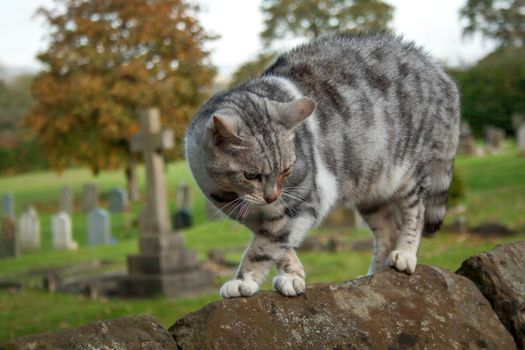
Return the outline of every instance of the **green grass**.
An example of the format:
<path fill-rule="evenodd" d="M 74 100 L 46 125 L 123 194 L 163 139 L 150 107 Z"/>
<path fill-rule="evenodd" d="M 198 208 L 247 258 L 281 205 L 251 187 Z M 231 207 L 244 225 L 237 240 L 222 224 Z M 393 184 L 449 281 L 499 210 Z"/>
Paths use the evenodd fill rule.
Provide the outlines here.
<path fill-rule="evenodd" d="M 78 206 L 82 185 L 87 182 L 98 183 L 102 195 L 102 206 L 106 205 L 105 196 L 112 187 L 125 185 L 124 175 L 119 172 L 104 172 L 95 178 L 85 169 L 66 170 L 61 176 L 49 172 L 28 174 L 7 178 L 0 178 L 0 192 L 10 191 L 15 195 L 17 214 L 30 203 L 38 208 L 42 224 L 43 250 L 36 252 L 25 253 L 16 259 L 4 259 L 0 261 L 0 278 L 22 280 L 28 287 L 19 292 L 0 290 L 0 339 L 41 332 L 54 331 L 98 320 L 143 313 L 151 314 L 158 317 L 167 328 L 179 317 L 219 298 L 216 293 L 197 297 L 173 300 L 160 298 L 146 300 L 124 299 L 111 299 L 89 300 L 81 296 L 60 293 L 50 294 L 38 289 L 41 275 L 33 273 L 44 268 L 68 266 L 97 259 L 114 261 L 117 267 L 124 268 L 126 255 L 137 252 L 138 228 L 125 228 L 123 214 L 112 214 L 112 234 L 119 240 L 115 245 L 91 247 L 86 246 L 86 228 L 85 215 L 77 211 L 73 216 L 74 238 L 81 244 L 77 252 L 51 250 L 50 216 L 57 211 L 59 188 L 66 184 L 74 188 Z M 470 235 L 441 232 L 434 238 L 423 240 L 419 257 L 419 263 L 435 265 L 455 271 L 467 257 L 492 249 L 498 244 L 525 239 L 525 158 L 518 157 L 514 144 L 508 144 L 504 154 L 481 157 L 459 157 L 456 166 L 466 185 L 467 220 L 471 226 L 488 221 L 502 222 L 520 233 L 516 236 L 505 238 L 483 238 Z M 194 198 L 192 209 L 197 226 L 184 233 L 186 246 L 198 252 L 201 259 L 205 259 L 206 253 L 210 248 L 228 248 L 227 260 L 238 261 L 251 235 L 243 226 L 230 222 L 206 222 L 205 202 L 191 177 L 187 167 L 182 161 L 167 167 L 167 182 L 171 206 L 173 210 L 176 186 L 183 180 L 193 187 Z M 306 269 L 308 282 L 341 282 L 366 273 L 372 252 L 299 252 Z M 351 231 L 318 229 L 312 234 L 326 237 L 335 233 L 343 233 L 352 242 L 369 236 L 366 230 Z M 135 219 L 144 203 L 140 202 L 132 205 L 131 218 Z M 215 282 L 217 289 L 227 277 L 217 277 Z M 139 173 L 143 185 L 144 175 L 142 169 Z M 263 288 L 270 286 L 268 281 Z"/>

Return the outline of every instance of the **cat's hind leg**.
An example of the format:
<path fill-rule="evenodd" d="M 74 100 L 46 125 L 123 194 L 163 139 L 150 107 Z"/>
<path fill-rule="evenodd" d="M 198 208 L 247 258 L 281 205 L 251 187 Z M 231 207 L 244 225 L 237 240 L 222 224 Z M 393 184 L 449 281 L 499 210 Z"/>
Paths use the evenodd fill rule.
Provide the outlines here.
<path fill-rule="evenodd" d="M 367 274 L 373 274 L 382 271 L 386 268 L 386 259 L 394 248 L 397 240 L 400 222 L 399 221 L 399 210 L 396 203 L 395 202 L 365 207 L 359 207 L 359 212 L 373 233 L 374 239 L 374 255 Z"/>
<path fill-rule="evenodd" d="M 400 271 L 411 273 L 415 272 L 417 261 L 417 254 L 424 223 L 424 216 L 425 208 L 422 200 L 420 196 L 420 188 L 414 187 L 413 189 L 401 195 L 397 202 L 400 210 L 402 223 L 396 245 L 395 249 L 391 252 L 387 259 L 387 265 L 391 266 Z"/>
<path fill-rule="evenodd" d="M 304 268 L 293 248 L 289 248 L 276 263 L 278 271 L 278 275 L 274 277 L 273 282 L 274 288 L 286 296 L 295 296 L 303 293 L 305 289 L 305 275 Z"/>

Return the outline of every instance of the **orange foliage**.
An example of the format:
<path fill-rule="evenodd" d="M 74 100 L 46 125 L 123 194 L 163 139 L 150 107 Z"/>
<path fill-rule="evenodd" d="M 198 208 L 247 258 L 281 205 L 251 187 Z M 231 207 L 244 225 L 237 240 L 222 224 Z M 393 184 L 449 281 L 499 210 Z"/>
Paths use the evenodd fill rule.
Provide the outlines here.
<path fill-rule="evenodd" d="M 160 108 L 164 125 L 173 128 L 177 136 L 182 137 L 187 123 L 197 108 L 206 97 L 205 92 L 212 82 L 215 72 L 209 61 L 209 54 L 202 45 L 213 38 L 204 31 L 195 18 L 198 8 L 180 0 L 58 0 L 54 9 L 40 9 L 39 14 L 45 17 L 50 27 L 50 44 L 47 50 L 38 56 L 48 68 L 36 78 L 32 88 L 36 102 L 25 120 L 25 125 L 35 132 L 42 147 L 52 166 L 58 170 L 72 163 L 89 165 L 94 171 L 107 168 L 115 168 L 127 164 L 129 159 L 128 142 L 130 135 L 138 131 L 137 109 L 155 106 Z"/>

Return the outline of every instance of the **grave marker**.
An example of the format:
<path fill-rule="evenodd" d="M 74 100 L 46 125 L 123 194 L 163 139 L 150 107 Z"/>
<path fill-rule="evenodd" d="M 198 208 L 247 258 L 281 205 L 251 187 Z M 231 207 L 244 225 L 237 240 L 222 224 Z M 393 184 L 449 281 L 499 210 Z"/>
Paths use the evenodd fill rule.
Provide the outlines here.
<path fill-rule="evenodd" d="M 19 235 L 19 246 L 22 251 L 36 250 L 40 249 L 41 243 L 40 220 L 37 212 L 34 207 L 29 207 L 26 211 L 22 213 L 19 219 L 18 225 Z"/>
<path fill-rule="evenodd" d="M 12 193 L 4 193 L 2 196 L 2 213 L 4 217 L 9 217 L 14 218 L 15 216 L 15 208 L 14 197 Z"/>
<path fill-rule="evenodd" d="M 179 184 L 176 195 L 176 207 L 177 209 L 174 213 L 172 217 L 173 226 L 175 230 L 178 230 L 191 227 L 192 225 L 192 216 L 190 210 L 191 200 L 191 196 L 190 187 L 185 183 L 183 182 Z"/>
<path fill-rule="evenodd" d="M 98 208 L 91 211 L 88 215 L 87 231 L 88 239 L 88 244 L 92 245 L 111 244 L 110 215 L 108 211 L 104 209 Z"/>
<path fill-rule="evenodd" d="M 83 210 L 87 213 L 94 209 L 98 206 L 98 202 L 99 198 L 98 189 L 97 185 L 93 183 L 89 183 L 84 185 L 82 200 Z"/>
<path fill-rule="evenodd" d="M 468 155 L 476 155 L 476 148 L 475 141 L 472 134 L 470 126 L 466 121 L 461 122 L 458 152 L 459 154 Z"/>
<path fill-rule="evenodd" d="M 212 280 L 210 273 L 201 269 L 195 252 L 187 250 L 183 247 L 182 236 L 171 232 L 165 184 L 164 161 L 162 151 L 173 147 L 173 133 L 169 130 L 161 130 L 160 118 L 158 109 L 151 109 L 140 113 L 141 132 L 131 138 L 130 147 L 132 152 L 142 152 L 146 169 L 147 201 L 141 220 L 141 227 L 139 244 L 140 254 L 128 256 L 128 277 L 123 279 L 121 287 L 125 293 L 132 295 L 151 296 L 161 294 L 167 296 L 176 296 L 186 293 L 195 292 L 200 288 L 211 286 Z"/>
<path fill-rule="evenodd" d="M 73 192 L 71 187 L 69 186 L 63 186 L 60 191 L 59 204 L 59 212 L 65 212 L 69 214 L 72 214 L 73 210 Z"/>
<path fill-rule="evenodd" d="M 505 137 L 505 130 L 494 126 L 489 125 L 485 127 L 484 131 L 485 135 L 485 139 L 486 145 L 490 150 L 495 151 L 499 151 L 501 148 L 501 144 Z"/>
<path fill-rule="evenodd" d="M 18 247 L 16 227 L 16 220 L 12 217 L 6 216 L 1 219 L 0 226 L 0 258 L 10 258 L 18 256 Z"/>
<path fill-rule="evenodd" d="M 109 195 L 109 210 L 112 212 L 122 212 L 127 210 L 129 205 L 129 201 L 128 192 L 124 189 L 120 188 L 116 188 L 111 191 Z"/>
<path fill-rule="evenodd" d="M 60 212 L 53 216 L 51 222 L 52 233 L 53 247 L 58 250 L 64 249 L 69 250 L 74 250 L 78 248 L 78 243 L 73 240 L 72 235 L 72 224 L 71 219 L 69 214 L 64 212 Z"/>
<path fill-rule="evenodd" d="M 519 152 L 521 155 L 525 156 L 525 123 L 518 128 L 517 133 L 517 140 Z"/>

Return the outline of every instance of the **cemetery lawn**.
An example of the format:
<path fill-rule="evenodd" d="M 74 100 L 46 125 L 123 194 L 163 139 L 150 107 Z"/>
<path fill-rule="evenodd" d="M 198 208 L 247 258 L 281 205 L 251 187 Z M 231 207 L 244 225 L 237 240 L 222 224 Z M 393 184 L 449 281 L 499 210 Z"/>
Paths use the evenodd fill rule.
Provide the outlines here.
<path fill-rule="evenodd" d="M 126 228 L 124 214 L 116 213 L 111 216 L 112 235 L 119 241 L 111 246 L 87 247 L 86 242 L 86 221 L 78 206 L 83 183 L 94 182 L 99 185 L 103 207 L 107 207 L 106 196 L 113 187 L 125 185 L 123 172 L 103 172 L 94 178 L 87 169 L 71 169 L 63 172 L 60 177 L 51 172 L 26 174 L 13 177 L 0 177 L 0 192 L 8 191 L 14 193 L 17 215 L 30 203 L 36 207 L 40 215 L 43 246 L 39 252 L 24 253 L 16 259 L 0 259 L 0 280 L 23 282 L 23 290 L 0 289 L 0 340 L 28 334 L 55 331 L 99 320 L 144 313 L 153 314 L 168 328 L 178 318 L 218 298 L 217 289 L 234 271 L 226 271 L 215 279 L 216 291 L 203 295 L 172 300 L 159 297 L 147 300 L 105 298 L 92 300 L 80 295 L 60 293 L 50 294 L 41 289 L 42 273 L 48 268 L 79 266 L 96 260 L 113 262 L 99 272 L 123 271 L 126 255 L 138 251 L 137 242 L 138 231 L 137 227 Z M 518 157 L 515 145 L 507 142 L 503 154 L 480 157 L 457 157 L 456 166 L 466 185 L 467 220 L 470 227 L 489 221 L 505 224 L 518 233 L 514 236 L 500 237 L 485 237 L 441 231 L 432 239 L 423 239 L 419 257 L 419 263 L 435 265 L 455 271 L 467 257 L 492 249 L 498 244 L 525 239 L 525 157 Z M 169 165 L 167 177 L 170 205 L 174 207 L 175 190 L 179 182 L 186 181 L 194 190 L 192 211 L 196 226 L 185 232 L 186 246 L 199 252 L 200 260 L 205 260 L 208 249 L 225 248 L 227 261 L 238 262 L 250 237 L 249 233 L 239 225 L 228 221 L 206 222 L 205 201 L 196 187 L 184 161 Z M 341 282 L 366 273 L 372 252 L 343 251 L 334 253 L 326 252 L 299 252 L 307 273 L 307 282 Z M 59 190 L 62 185 L 70 185 L 74 189 L 77 208 L 72 217 L 74 238 L 81 244 L 78 251 L 52 251 L 51 246 L 50 216 L 57 211 Z M 367 230 L 317 229 L 313 234 L 325 239 L 337 234 L 343 235 L 350 243 L 368 238 Z M 143 203 L 134 203 L 130 214 L 131 220 L 136 218 Z M 139 178 L 144 182 L 144 174 L 140 171 Z M 453 216 L 448 216 L 447 223 L 453 222 Z M 263 289 L 271 288 L 268 281 Z"/>

